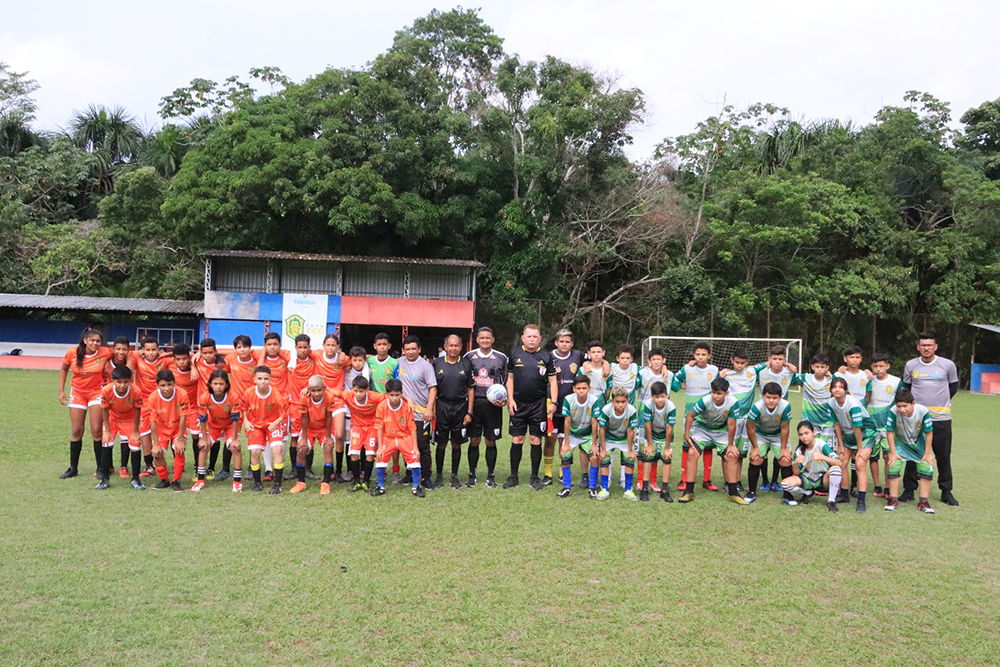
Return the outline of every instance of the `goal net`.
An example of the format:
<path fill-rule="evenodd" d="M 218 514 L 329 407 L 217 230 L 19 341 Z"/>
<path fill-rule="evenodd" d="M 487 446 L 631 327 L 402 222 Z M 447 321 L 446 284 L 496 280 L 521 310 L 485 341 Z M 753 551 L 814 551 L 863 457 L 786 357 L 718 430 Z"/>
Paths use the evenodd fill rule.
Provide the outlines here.
<path fill-rule="evenodd" d="M 643 364 L 647 363 L 650 350 L 656 347 L 664 351 L 667 369 L 675 372 L 692 358 L 694 344 L 703 341 L 711 345 L 712 352 L 711 363 L 722 369 L 731 367 L 731 357 L 734 350 L 742 348 L 747 351 L 749 365 L 768 361 L 770 348 L 777 343 L 786 347 L 786 358 L 788 362 L 795 365 L 802 373 L 802 339 L 760 338 L 727 338 L 656 336 L 651 336 L 642 343 L 641 357 Z"/>

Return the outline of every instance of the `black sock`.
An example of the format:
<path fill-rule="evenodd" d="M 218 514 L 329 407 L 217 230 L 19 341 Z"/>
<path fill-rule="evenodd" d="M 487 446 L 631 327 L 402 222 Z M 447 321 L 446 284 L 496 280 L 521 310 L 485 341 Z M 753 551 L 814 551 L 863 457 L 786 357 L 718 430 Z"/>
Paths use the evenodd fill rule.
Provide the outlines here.
<path fill-rule="evenodd" d="M 768 463 L 765 458 L 759 467 L 762 480 L 764 484 L 769 484 L 768 479 Z"/>
<path fill-rule="evenodd" d="M 478 446 L 473 447 L 469 447 L 468 454 L 469 465 L 470 475 L 475 475 L 479 459 L 480 451 Z"/>
<path fill-rule="evenodd" d="M 227 446 L 223 451 L 223 456 L 222 471 L 230 472 L 233 453 Z"/>
<path fill-rule="evenodd" d="M 307 454 L 306 463 L 306 467 L 311 470 L 313 465 L 314 459 L 315 450 L 310 450 Z"/>
<path fill-rule="evenodd" d="M 300 465 L 296 461 L 295 465 L 295 469 L 298 481 L 301 483 L 305 483 L 305 467 Z"/>
<path fill-rule="evenodd" d="M 738 496 L 737 487 L 737 483 L 731 483 L 727 482 L 726 484 L 728 495 L 733 496 Z"/>
<path fill-rule="evenodd" d="M 435 456 L 435 469 L 439 477 L 443 474 L 444 463 L 447 447 L 447 442 L 443 443 L 438 443 L 436 447 Z"/>
<path fill-rule="evenodd" d="M 153 467 L 153 456 L 150 454 L 143 456 L 144 462 L 146 467 L 148 468 Z"/>
<path fill-rule="evenodd" d="M 209 454 L 209 460 L 208 469 L 213 470 L 215 469 L 215 466 L 218 460 L 218 456 L 220 449 L 221 445 L 221 441 L 215 441 L 211 446 Z"/>
<path fill-rule="evenodd" d="M 488 475 L 492 476 L 494 473 L 497 460 L 497 447 L 495 446 L 486 446 L 486 455 L 485 455 L 488 471 Z"/>
<path fill-rule="evenodd" d="M 283 467 L 274 466 L 273 477 L 273 481 L 275 485 L 281 485 L 283 478 Z"/>
<path fill-rule="evenodd" d="M 781 475 L 779 463 L 778 459 L 773 459 L 772 476 L 771 483 L 780 485 L 781 479 Z"/>
<path fill-rule="evenodd" d="M 511 443 L 510 455 L 511 475 L 517 477 L 523 451 L 523 443 Z"/>
<path fill-rule="evenodd" d="M 289 453 L 288 460 L 291 461 L 293 466 L 297 465 L 297 445 L 289 445 Z"/>
<path fill-rule="evenodd" d="M 760 467 L 750 463 L 748 474 L 748 482 L 749 492 L 756 494 L 760 473 Z"/>
<path fill-rule="evenodd" d="M 452 466 L 451 471 L 452 477 L 457 477 L 461 460 L 462 451 L 460 445 L 453 442 L 452 445 L 452 451 L 451 462 Z"/>
<path fill-rule="evenodd" d="M 95 465 L 100 477 L 102 477 L 107 474 L 107 469 L 106 467 L 102 469 L 102 461 L 103 457 L 102 452 L 103 448 L 103 444 L 101 440 L 93 440 L 93 444 L 95 457 Z"/>
<path fill-rule="evenodd" d="M 780 469 L 781 479 L 782 481 L 787 478 L 792 476 L 792 466 L 781 466 Z"/>
<path fill-rule="evenodd" d="M 335 454 L 336 467 L 335 468 L 335 474 L 339 475 L 342 474 L 343 468 L 344 451 L 336 451 Z"/>
<path fill-rule="evenodd" d="M 70 440 L 70 467 L 76 470 L 79 466 L 79 462 L 82 450 L 82 440 Z"/>
<path fill-rule="evenodd" d="M 120 449 L 121 467 L 125 468 L 129 466 L 130 450 L 127 441 L 120 441 Z"/>
<path fill-rule="evenodd" d="M 252 475 L 254 480 L 255 484 L 261 484 L 261 469 L 259 465 L 256 469 L 251 468 Z"/>
<path fill-rule="evenodd" d="M 134 481 L 138 481 L 139 477 L 141 462 L 141 449 L 136 451 L 130 451 L 132 478 Z"/>
<path fill-rule="evenodd" d="M 358 484 L 361 482 L 360 465 L 360 459 L 355 459 L 351 458 L 348 463 L 350 471 L 354 479 L 354 484 Z"/>
<path fill-rule="evenodd" d="M 532 477 L 538 477 L 539 468 L 542 460 L 542 446 L 531 445 L 530 448 L 531 472 Z"/>
<path fill-rule="evenodd" d="M 100 470 L 99 478 L 107 479 L 109 475 L 109 470 L 113 465 L 113 446 L 111 447 L 101 447 L 101 458 L 98 466 Z"/>
<path fill-rule="evenodd" d="M 331 478 L 334 473 L 334 468 L 332 463 L 325 463 L 323 469 L 323 475 L 322 482 L 327 483 L 331 483 Z"/>
<path fill-rule="evenodd" d="M 370 484 L 375 461 L 366 459 L 364 463 L 364 480 L 366 484 Z"/>

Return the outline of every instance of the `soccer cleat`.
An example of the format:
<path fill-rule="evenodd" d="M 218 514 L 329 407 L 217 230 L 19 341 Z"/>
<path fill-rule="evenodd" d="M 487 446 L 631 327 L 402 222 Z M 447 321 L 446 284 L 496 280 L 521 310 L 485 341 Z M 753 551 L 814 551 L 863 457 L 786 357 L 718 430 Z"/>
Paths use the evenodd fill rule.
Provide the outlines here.
<path fill-rule="evenodd" d="M 571 488 L 567 487 L 563 487 L 557 494 L 557 498 L 568 498 L 571 494 Z"/>
<path fill-rule="evenodd" d="M 664 489 L 660 492 L 660 496 L 663 501 L 668 503 L 672 503 L 674 502 L 668 489 Z"/>
<path fill-rule="evenodd" d="M 884 508 L 885 511 L 894 511 L 898 508 L 899 504 L 898 499 L 889 499 L 889 500 Z"/>
<path fill-rule="evenodd" d="M 280 483 L 275 482 L 269 492 L 269 494 L 276 495 L 282 493 L 282 488 Z"/>
<path fill-rule="evenodd" d="M 908 502 L 912 502 L 915 498 L 913 491 L 909 490 L 904 490 L 902 494 L 900 494 L 898 498 L 899 502 L 903 503 Z"/>
<path fill-rule="evenodd" d="M 596 500 L 602 501 L 607 500 L 610 496 L 610 492 L 606 489 L 602 489 L 595 495 Z"/>
<path fill-rule="evenodd" d="M 66 479 L 78 476 L 78 469 L 73 467 L 69 467 L 66 471 L 59 476 L 59 479 Z"/>
<path fill-rule="evenodd" d="M 547 475 L 543 477 L 541 481 L 543 486 L 547 486 L 551 485 L 553 481 L 551 476 Z"/>
<path fill-rule="evenodd" d="M 192 483 L 197 482 L 199 478 L 198 477 L 197 471 L 194 471 L 191 479 Z"/>
<path fill-rule="evenodd" d="M 477 478 L 475 474 L 471 473 L 468 478 L 467 483 L 466 481 L 466 486 L 470 488 L 477 486 Z"/>
<path fill-rule="evenodd" d="M 193 492 L 200 492 L 204 488 L 205 484 L 205 480 L 197 480 L 190 490 Z"/>
<path fill-rule="evenodd" d="M 943 491 L 941 495 L 941 499 L 946 505 L 955 507 L 959 506 L 958 500 L 954 497 L 950 491 Z M 927 506 L 928 510 L 930 508 L 929 503 Z M 933 511 L 929 512 L 933 514 Z"/>
<path fill-rule="evenodd" d="M 263 491 L 263 486 L 261 482 L 256 482 L 256 480 L 251 488 L 251 492 L 255 493 L 259 493 Z"/>
<path fill-rule="evenodd" d="M 742 484 L 742 482 L 738 481 L 737 484 L 737 492 L 741 494 L 744 494 L 745 490 Z"/>
<path fill-rule="evenodd" d="M 852 487 L 850 490 L 850 497 L 855 499 L 858 497 L 857 493 L 858 495 L 857 487 Z"/>
<path fill-rule="evenodd" d="M 544 485 L 541 479 L 534 476 L 530 478 L 529 483 L 532 489 L 537 490 L 541 490 Z"/>
<path fill-rule="evenodd" d="M 232 484 L 232 489 L 233 493 L 241 493 L 242 491 L 242 481 L 234 481 Z"/>
<path fill-rule="evenodd" d="M 649 487 L 652 492 L 657 494 L 661 492 L 661 487 L 655 482 L 650 482 Z"/>
<path fill-rule="evenodd" d="M 322 482 L 320 486 L 320 495 L 330 495 L 330 484 L 327 482 Z"/>
<path fill-rule="evenodd" d="M 584 489 L 588 489 L 589 487 L 588 475 L 586 473 L 581 476 L 580 484 L 579 482 L 579 488 Z"/>
<path fill-rule="evenodd" d="M 773 481 L 770 485 L 770 491 L 773 492 L 782 492 L 782 490 L 779 483 Z"/>
<path fill-rule="evenodd" d="M 489 488 L 497 488 L 498 486 L 494 475 L 488 475 L 486 485 Z"/>
<path fill-rule="evenodd" d="M 424 489 L 428 490 L 432 490 L 438 487 L 429 477 L 426 478 L 422 478 L 420 484 Z"/>
<path fill-rule="evenodd" d="M 416 497 L 420 498 L 424 498 L 426 495 L 424 489 L 419 486 L 412 489 L 411 493 Z"/>
<path fill-rule="evenodd" d="M 232 476 L 230 472 L 226 470 L 222 470 L 215 478 L 216 481 L 223 481 L 230 478 Z"/>
<path fill-rule="evenodd" d="M 140 479 L 141 478 L 152 476 L 155 474 L 155 469 L 151 466 L 147 466 L 139 475 Z"/>
<path fill-rule="evenodd" d="M 463 485 L 457 476 L 453 476 L 450 481 L 451 487 L 454 489 L 461 489 Z"/>
<path fill-rule="evenodd" d="M 391 483 L 394 484 L 401 484 L 402 482 L 402 475 L 399 473 L 393 473 L 391 477 Z"/>
<path fill-rule="evenodd" d="M 171 490 L 175 492 L 184 492 L 185 489 L 181 485 L 180 481 L 173 481 L 170 486 Z"/>
<path fill-rule="evenodd" d="M 827 502 L 827 507 L 828 511 L 835 513 L 839 512 L 839 510 L 836 502 Z"/>
<path fill-rule="evenodd" d="M 97 485 L 95 486 L 95 490 L 104 490 L 108 489 L 110 485 L 108 477 L 101 477 Z"/>
<path fill-rule="evenodd" d="M 596 499 L 598 493 L 596 488 L 589 488 L 589 497 L 592 499 Z"/>
<path fill-rule="evenodd" d="M 386 494 L 385 487 L 379 486 L 374 486 L 368 493 L 373 497 L 378 497 Z"/>
<path fill-rule="evenodd" d="M 128 468 L 124 466 L 119 468 L 119 478 L 124 479 L 130 478 L 129 477 L 129 475 Z"/>
<path fill-rule="evenodd" d="M 206 480 L 214 480 L 215 478 L 215 474 L 213 469 L 209 468 L 206 472 Z"/>
<path fill-rule="evenodd" d="M 793 498 L 784 498 L 782 499 L 784 503 L 785 504 L 789 506 L 794 506 L 793 507 L 798 505 L 798 501 L 797 501 Z"/>
<path fill-rule="evenodd" d="M 306 489 L 306 483 L 302 482 L 296 482 L 290 490 L 290 493 L 295 494 L 302 492 Z"/>
<path fill-rule="evenodd" d="M 443 478 L 439 473 L 434 480 L 434 485 L 435 487 L 439 487 L 443 486 L 444 482 L 443 483 Z"/>
<path fill-rule="evenodd" d="M 638 501 L 638 497 L 636 495 L 633 490 L 629 489 L 623 493 L 623 499 L 631 501 Z"/>
<path fill-rule="evenodd" d="M 799 504 L 804 505 L 808 505 L 812 499 L 813 493 L 808 493 L 802 495 L 799 499 Z"/>
<path fill-rule="evenodd" d="M 352 484 L 352 485 L 348 487 L 347 492 L 350 493 L 355 493 L 361 490 L 361 484 Z"/>
<path fill-rule="evenodd" d="M 769 483 L 765 482 L 760 485 L 760 489 L 758 490 L 762 493 L 771 491 L 770 490 Z"/>
<path fill-rule="evenodd" d="M 838 490 L 836 500 L 835 502 L 838 504 L 844 504 L 848 503 L 850 499 L 847 490 L 842 488 Z"/>
<path fill-rule="evenodd" d="M 171 488 L 171 483 L 167 480 L 161 480 L 158 484 L 153 487 L 154 490 L 163 490 Z"/>
<path fill-rule="evenodd" d="M 409 470 L 403 475 L 401 479 L 400 484 L 410 486 L 408 485 L 412 485 L 412 475 Z"/>
<path fill-rule="evenodd" d="M 756 493 L 752 492 L 748 492 L 750 493 L 746 493 L 744 497 L 748 500 L 752 501 L 756 499 Z"/>
<path fill-rule="evenodd" d="M 145 490 L 146 488 L 140 481 L 136 480 L 132 480 L 131 485 L 134 490 L 141 491 Z"/>
<path fill-rule="evenodd" d="M 922 512 L 926 514 L 933 514 L 935 513 L 934 509 L 930 506 L 929 502 L 918 502 L 917 509 Z"/>
<path fill-rule="evenodd" d="M 866 502 L 863 498 L 858 498 L 856 508 L 857 513 L 866 513 Z"/>
<path fill-rule="evenodd" d="M 878 486 L 877 485 L 874 489 L 873 493 L 873 497 L 880 498 L 884 498 L 887 496 L 886 495 L 883 491 L 882 487 Z"/>
<path fill-rule="evenodd" d="M 345 471 L 340 474 L 337 479 L 339 483 L 348 483 L 353 481 L 353 475 L 350 471 Z"/>
<path fill-rule="evenodd" d="M 321 479 L 317 474 L 313 472 L 311 468 L 306 467 L 305 472 L 305 476 L 307 480 L 315 481 Z"/>
<path fill-rule="evenodd" d="M 709 479 L 702 484 L 703 488 L 709 491 L 717 491 L 719 490 Z"/>
<path fill-rule="evenodd" d="M 684 503 L 688 503 L 694 501 L 694 494 L 685 490 L 684 494 L 679 498 L 679 502 Z"/>
<path fill-rule="evenodd" d="M 265 470 L 265 472 L 262 478 L 262 482 L 269 482 L 273 481 L 273 471 L 269 470 Z"/>
<path fill-rule="evenodd" d="M 649 490 L 644 487 L 640 492 L 639 496 L 639 500 L 644 502 L 648 502 L 650 498 Z"/>
<path fill-rule="evenodd" d="M 729 495 L 728 498 L 729 502 L 742 505 L 747 505 L 751 504 L 751 502 L 742 497 L 738 495 Z"/>
<path fill-rule="evenodd" d="M 507 478 L 502 487 L 505 489 L 513 488 L 519 485 L 519 479 L 516 475 L 512 475 Z"/>

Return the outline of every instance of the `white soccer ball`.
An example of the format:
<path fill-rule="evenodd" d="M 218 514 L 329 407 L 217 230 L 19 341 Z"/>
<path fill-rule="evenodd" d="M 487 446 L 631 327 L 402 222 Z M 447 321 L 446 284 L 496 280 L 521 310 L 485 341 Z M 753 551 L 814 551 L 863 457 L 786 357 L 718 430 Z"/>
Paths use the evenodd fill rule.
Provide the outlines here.
<path fill-rule="evenodd" d="M 508 397 L 506 389 L 502 384 L 492 384 L 487 390 L 487 399 L 492 403 L 496 405 L 501 405 L 506 401 Z"/>

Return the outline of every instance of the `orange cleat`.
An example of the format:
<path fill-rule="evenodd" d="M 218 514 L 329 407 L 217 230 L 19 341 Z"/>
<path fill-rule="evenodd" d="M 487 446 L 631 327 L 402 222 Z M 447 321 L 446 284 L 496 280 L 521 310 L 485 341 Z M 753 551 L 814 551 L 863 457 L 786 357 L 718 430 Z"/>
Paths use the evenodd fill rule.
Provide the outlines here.
<path fill-rule="evenodd" d="M 717 491 L 719 490 L 711 481 L 707 480 L 703 482 L 703 488 L 709 491 Z"/>
<path fill-rule="evenodd" d="M 330 484 L 326 482 L 322 482 L 320 489 L 320 495 L 330 495 Z"/>
<path fill-rule="evenodd" d="M 199 492 L 204 488 L 205 484 L 205 480 L 200 480 L 199 478 L 191 488 L 191 492 Z"/>
<path fill-rule="evenodd" d="M 290 493 L 298 493 L 306 489 L 306 483 L 302 482 L 296 482 L 294 486 L 291 488 Z"/>
<path fill-rule="evenodd" d="M 139 475 L 140 478 L 148 477 L 155 474 L 155 469 L 151 466 L 147 466 Z"/>
<path fill-rule="evenodd" d="M 235 493 L 241 493 L 242 491 L 242 481 L 234 481 L 233 484 L 232 491 Z"/>
<path fill-rule="evenodd" d="M 119 476 L 121 479 L 125 479 L 129 478 L 129 475 L 127 467 L 122 466 L 119 470 Z"/>

